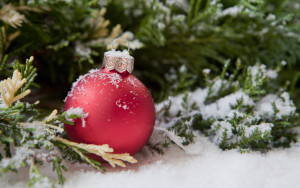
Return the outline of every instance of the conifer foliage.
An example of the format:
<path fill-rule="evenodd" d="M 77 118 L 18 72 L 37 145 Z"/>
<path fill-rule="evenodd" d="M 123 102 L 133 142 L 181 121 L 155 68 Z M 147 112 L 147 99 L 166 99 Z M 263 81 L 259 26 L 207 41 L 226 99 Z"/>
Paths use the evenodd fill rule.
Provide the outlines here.
<path fill-rule="evenodd" d="M 241 69 L 241 62 L 238 60 L 236 64 L 237 68 L 232 74 L 225 75 L 230 61 L 226 62 L 221 75 L 211 79 L 209 73 L 209 69 L 204 70 L 204 75 L 206 79 L 206 88 L 199 88 L 192 92 L 188 92 L 174 97 L 169 97 L 169 99 L 157 105 L 158 111 L 158 121 L 163 127 L 167 127 L 170 131 L 174 131 L 177 135 L 183 138 L 182 144 L 188 144 L 193 142 L 194 134 L 194 130 L 199 130 L 207 136 L 222 149 L 239 149 L 241 152 L 253 150 L 266 151 L 274 147 L 289 147 L 291 143 L 296 142 L 297 133 L 293 133 L 292 128 L 298 127 L 300 118 L 295 106 L 288 93 L 282 88 L 275 89 L 271 87 L 272 83 L 277 77 L 279 70 L 269 70 L 262 64 L 258 64 Z"/>
<path fill-rule="evenodd" d="M 106 171 L 100 163 L 88 157 L 87 153 L 93 153 L 107 160 L 112 165 L 126 166 L 123 161 L 134 163 L 135 159 L 127 154 L 116 155 L 112 154 L 113 149 L 106 145 L 101 146 L 75 143 L 68 140 L 63 129 L 63 123 L 73 124 L 73 119 L 84 118 L 83 114 L 79 114 L 51 109 L 46 113 L 37 107 L 39 102 L 29 103 L 23 100 L 35 90 L 56 86 L 64 86 L 67 92 L 69 86 L 79 75 L 88 72 L 89 68 L 99 67 L 104 51 L 110 48 L 113 39 L 120 36 L 129 40 L 130 52 L 135 58 L 135 74 L 148 86 L 157 105 L 157 130 L 164 130 L 170 139 L 180 147 L 194 142 L 196 136 L 206 136 L 222 149 L 237 149 L 242 152 L 249 152 L 255 150 L 266 152 L 276 147 L 288 147 L 297 140 L 297 133 L 294 129 L 300 125 L 299 109 L 300 101 L 297 96 L 300 91 L 299 87 L 300 37 L 300 3 L 296 0 L 137 0 L 130 1 L 115 0 L 2 0 L 0 4 L 0 131 L 0 174 L 10 171 L 18 172 L 21 167 L 28 166 L 30 178 L 27 185 L 38 187 L 45 185 L 55 186 L 65 181 L 63 174 L 65 170 L 64 161 L 82 161 L 101 171 Z M 52 164 L 58 178 L 56 182 L 43 175 L 39 169 L 42 164 Z M 159 145 L 150 144 L 151 148 L 161 151 Z M 118 45 L 121 49 L 127 46 L 125 42 Z M 163 148 L 170 143 L 163 142 Z M 34 58 L 25 59 L 33 54 Z"/>

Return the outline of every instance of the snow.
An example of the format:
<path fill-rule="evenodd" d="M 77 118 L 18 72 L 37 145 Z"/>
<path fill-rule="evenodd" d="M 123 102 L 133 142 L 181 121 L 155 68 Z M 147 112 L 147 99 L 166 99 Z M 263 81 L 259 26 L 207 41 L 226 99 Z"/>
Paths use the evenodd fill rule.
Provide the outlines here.
<path fill-rule="evenodd" d="M 82 42 L 77 41 L 75 44 L 75 52 L 79 55 L 83 57 L 89 57 L 92 51 L 91 48 L 88 47 L 81 43 Z"/>
<path fill-rule="evenodd" d="M 46 177 L 42 177 L 35 174 L 33 174 L 32 173 L 31 178 L 35 178 L 40 180 L 36 182 L 32 187 L 33 188 L 50 188 L 51 186 L 52 185 L 50 180 L 48 180 L 50 179 Z"/>
<path fill-rule="evenodd" d="M 251 137 L 255 131 L 265 139 L 270 138 L 265 136 L 269 135 L 274 126 L 271 122 L 275 120 L 286 120 L 296 113 L 296 108 L 287 92 L 266 95 L 257 101 L 249 97 L 247 90 L 240 89 L 224 96 L 220 97 L 215 101 L 207 97 L 212 97 L 217 96 L 221 89 L 230 87 L 235 82 L 229 82 L 218 77 L 210 81 L 211 83 L 209 87 L 201 88 L 189 93 L 176 96 L 171 96 L 165 101 L 155 106 L 158 112 L 164 111 L 165 108 L 167 113 L 166 115 L 158 114 L 156 122 L 156 125 L 166 128 L 176 128 L 172 127 L 180 122 L 184 121 L 185 126 L 190 126 L 194 124 L 198 117 L 210 124 L 208 135 L 210 135 L 210 140 L 217 145 L 227 142 L 227 144 L 238 142 L 244 137 L 242 136 Z M 248 68 L 248 72 L 250 75 L 252 87 L 262 83 L 262 79 L 276 79 L 278 71 L 267 69 L 265 65 L 256 65 Z M 247 109 L 251 109 L 252 113 L 247 112 Z M 177 140 L 173 141 L 180 147 Z M 236 124 L 233 122 L 239 122 Z"/>
<path fill-rule="evenodd" d="M 269 70 L 266 72 L 266 76 L 267 76 L 272 79 L 276 79 L 278 75 L 278 72 L 274 70 Z"/>
<path fill-rule="evenodd" d="M 176 135 L 174 131 L 169 131 L 165 128 L 161 127 L 155 127 L 156 134 L 155 132 L 155 134 L 159 135 L 159 132 L 162 132 L 164 136 L 168 137 L 171 140 L 178 146 L 187 152 L 189 152 L 190 151 L 186 149 L 186 147 L 182 144 L 184 141 L 184 139 L 183 138 Z M 150 142 L 155 144 L 159 144 L 158 143 L 163 141 L 162 138 L 163 137 L 153 136 L 151 136 L 155 138 L 150 139 Z"/>
<path fill-rule="evenodd" d="M 235 150 L 225 151 L 221 150 L 202 135 L 199 135 L 195 144 L 188 146 L 198 148 L 197 154 L 188 154 L 181 149 L 174 145 L 171 145 L 164 155 L 152 154 L 145 148 L 135 156 L 139 162 L 136 164 L 128 164 L 128 168 L 113 168 L 106 164 L 107 173 L 103 174 L 89 166 L 82 164 L 66 164 L 69 170 L 64 173 L 66 180 L 64 188 L 81 188 L 85 187 L 94 188 L 100 187 L 129 188 L 178 187 L 187 187 L 192 188 L 205 187 L 216 188 L 214 187 L 249 188 L 255 187 L 266 188 L 299 187 L 300 163 L 299 159 L 300 155 L 300 145 L 295 145 L 289 149 L 276 149 L 265 154 L 258 153 L 254 152 L 242 154 Z M 5 188 L 13 188 L 26 187 L 28 179 L 28 169 L 24 168 L 17 176 L 13 173 L 4 174 L 0 182 L 0 187 Z M 52 178 L 56 177 L 52 171 L 52 166 L 46 165 L 40 172 L 48 175 Z"/>
<path fill-rule="evenodd" d="M 212 95 L 216 95 L 220 89 L 222 85 L 223 82 L 226 82 L 221 80 L 222 79 L 218 79 L 216 80 L 215 81 L 212 87 Z"/>
<path fill-rule="evenodd" d="M 239 100 L 243 99 L 243 105 L 246 105 L 253 106 L 254 104 L 253 100 L 247 95 L 243 92 L 241 91 L 239 91 L 237 92 L 224 97 L 209 105 L 203 106 L 201 105 L 200 109 L 203 116 L 203 119 L 207 120 L 212 117 L 214 117 L 217 119 L 225 119 L 229 112 L 231 112 L 231 106 L 235 106 L 237 102 L 237 100 Z"/>
<path fill-rule="evenodd" d="M 135 86 L 133 87 L 137 87 L 143 84 L 136 78 L 134 77 L 128 77 L 127 81 L 129 81 L 131 85 Z"/>
<path fill-rule="evenodd" d="M 258 78 L 262 78 L 267 77 L 271 79 L 276 79 L 278 75 L 277 71 L 276 70 L 268 69 L 267 69 L 266 65 L 262 64 L 261 65 L 257 65 L 251 66 L 248 67 L 248 71 L 250 71 L 252 80 L 253 86 L 256 86 L 258 82 L 257 81 Z"/>
<path fill-rule="evenodd" d="M 291 101 L 289 95 L 287 92 L 283 92 L 280 96 L 281 97 L 278 97 L 275 95 L 270 94 L 266 96 L 260 101 L 257 104 L 255 108 L 256 110 L 256 114 L 258 115 L 262 115 L 272 118 L 274 114 L 274 112 L 272 104 L 274 104 L 278 110 L 278 112 L 276 115 L 276 116 L 278 119 L 282 119 L 284 116 L 288 116 L 289 114 L 294 113 L 296 112 L 296 108 L 294 105 L 292 99 Z"/>
<path fill-rule="evenodd" d="M 219 145 L 222 141 L 224 131 L 226 131 L 227 135 L 226 139 L 227 138 L 231 138 L 233 136 L 232 129 L 232 125 L 229 123 L 225 121 L 216 121 L 212 126 L 212 128 L 216 130 L 216 135 L 213 139 L 213 142 Z"/>
<path fill-rule="evenodd" d="M 127 102 L 122 102 L 120 98 L 119 100 L 116 101 L 116 105 L 120 108 L 124 108 L 122 109 L 127 110 L 129 109 L 129 106 L 125 103 Z"/>
<path fill-rule="evenodd" d="M 232 110 L 232 106 L 237 105 L 237 100 L 242 100 L 242 106 L 254 106 L 254 101 L 247 95 L 241 90 L 234 93 L 221 98 L 215 102 L 211 104 L 205 105 L 205 99 L 207 96 L 208 90 L 207 88 L 203 89 L 199 88 L 196 91 L 188 93 L 188 103 L 191 104 L 195 102 L 199 107 L 199 112 L 195 111 L 191 113 L 201 113 L 203 120 L 208 120 L 213 117 L 215 119 L 225 119 L 228 117 L 232 117 L 234 113 L 239 113 L 239 112 Z M 165 101 L 161 103 L 156 105 L 156 109 L 159 111 L 161 109 L 165 106 L 171 105 L 169 109 L 169 115 L 176 116 L 180 110 L 183 114 L 185 111 L 182 106 L 183 95 L 176 96 L 171 96 Z M 175 117 L 168 122 L 161 122 L 157 121 L 156 124 L 160 123 L 160 126 L 168 128 L 174 125 L 177 120 Z M 217 91 L 217 86 L 216 89 Z"/>
<path fill-rule="evenodd" d="M 48 134 L 49 132 L 49 130 L 43 128 L 44 124 L 43 122 L 38 121 L 34 121 L 30 123 L 24 123 L 23 122 L 22 127 L 29 129 L 34 129 L 34 131 L 32 133 L 31 137 L 36 138 L 36 140 L 34 141 L 38 142 L 38 137 L 39 139 L 42 135 L 44 136 Z M 54 135 L 48 137 L 49 139 L 53 139 L 54 137 Z M 23 141 L 27 138 L 25 138 L 23 136 L 22 141 Z M 22 134 L 26 135 L 28 134 L 24 132 Z M 43 142 L 46 143 L 47 143 L 47 141 Z"/>
<path fill-rule="evenodd" d="M 103 54 L 106 56 L 118 57 L 127 58 L 132 58 L 130 59 L 134 58 L 128 54 L 130 53 L 126 50 L 121 51 L 115 50 L 114 49 L 109 51 L 108 51 Z"/>
<path fill-rule="evenodd" d="M 129 45 L 131 50 L 135 50 L 140 48 L 143 47 L 143 43 L 141 43 L 138 39 L 134 39 L 136 40 L 129 41 Z"/>
<path fill-rule="evenodd" d="M 157 24 L 159 30 L 164 30 L 166 26 L 165 24 L 161 22 L 157 22 L 156 24 Z"/>
<path fill-rule="evenodd" d="M 277 17 L 273 14 L 269 14 L 266 18 L 266 20 L 271 21 L 275 20 L 276 18 Z"/>
<path fill-rule="evenodd" d="M 177 15 L 173 15 L 172 20 L 176 22 L 179 22 L 184 23 L 186 19 L 186 16 L 183 14 L 179 14 Z"/>
<path fill-rule="evenodd" d="M 224 10 L 223 11 L 221 14 L 223 16 L 229 15 L 233 16 L 237 16 L 242 10 L 241 7 L 235 6 L 231 7 L 230 7 Z"/>
<path fill-rule="evenodd" d="M 5 158 L 1 160 L 0 167 L 4 168 L 11 165 L 14 165 L 15 168 L 18 169 L 22 166 L 23 161 L 29 156 L 34 154 L 33 150 L 32 150 L 27 147 L 16 147 L 15 149 L 15 153 L 14 157 L 10 158 Z"/>
<path fill-rule="evenodd" d="M 76 115 L 80 115 L 81 116 L 82 126 L 83 127 L 85 127 L 85 120 L 88 116 L 88 113 L 85 113 L 83 109 L 83 108 L 78 107 L 74 108 L 73 107 L 69 108 L 66 112 L 66 117 L 68 121 L 72 121 L 73 123 L 73 119 L 68 119 L 72 114 Z"/>
<path fill-rule="evenodd" d="M 282 60 L 281 63 L 284 67 L 285 66 L 287 65 L 287 62 L 284 60 Z"/>
<path fill-rule="evenodd" d="M 254 104 L 253 100 L 249 98 L 249 96 L 244 93 L 245 92 L 239 91 L 237 92 L 224 97 L 218 100 L 214 103 L 207 105 L 204 104 L 205 99 L 207 95 L 208 90 L 200 88 L 193 92 L 194 93 L 189 93 L 189 97 L 188 101 L 190 101 L 190 103 L 196 102 L 200 108 L 200 111 L 204 120 L 205 119 L 206 120 L 213 116 L 217 119 L 222 118 L 224 119 L 226 117 L 231 113 L 231 106 L 237 105 L 236 104 L 237 100 L 243 99 L 243 105 L 246 105 L 253 106 Z M 175 116 L 182 107 L 182 101 L 183 95 L 179 95 L 174 97 L 170 96 L 167 101 L 161 103 L 156 106 L 156 109 L 160 109 L 164 107 L 162 106 L 169 105 L 171 101 L 171 106 L 169 110 L 169 113 Z"/>
<path fill-rule="evenodd" d="M 91 69 L 87 74 L 80 76 L 79 77 L 74 83 L 73 81 L 72 87 L 66 98 L 64 99 L 64 103 L 68 97 L 75 97 L 75 95 L 81 95 L 81 94 L 85 95 L 84 89 L 85 91 L 85 89 L 83 85 L 80 86 L 82 87 L 76 87 L 82 82 L 89 82 L 93 81 L 96 85 L 96 81 L 105 80 L 103 79 L 108 79 L 107 83 L 103 83 L 105 84 L 110 83 L 116 86 L 117 89 L 119 86 L 118 84 L 122 81 L 122 77 L 117 73 L 104 73 L 99 71 L 101 70 L 97 69 Z"/>
<path fill-rule="evenodd" d="M 252 125 L 249 127 L 245 127 L 245 136 L 247 137 L 251 137 L 249 136 L 253 135 L 254 131 L 257 130 L 264 134 L 267 133 L 271 133 L 271 129 L 274 125 L 271 123 L 262 123 L 258 125 Z"/>
<path fill-rule="evenodd" d="M 211 69 L 205 68 L 204 70 L 203 68 L 203 73 L 208 74 L 211 72 Z"/>

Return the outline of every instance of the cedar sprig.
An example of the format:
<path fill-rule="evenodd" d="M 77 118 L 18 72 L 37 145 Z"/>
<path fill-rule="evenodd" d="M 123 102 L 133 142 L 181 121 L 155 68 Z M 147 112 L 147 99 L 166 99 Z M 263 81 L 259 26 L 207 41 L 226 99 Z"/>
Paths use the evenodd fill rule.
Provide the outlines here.
<path fill-rule="evenodd" d="M 13 103 L 29 94 L 31 91 L 28 89 L 17 95 L 16 94 L 21 87 L 27 82 L 26 78 L 23 78 L 22 80 L 22 74 L 17 70 L 15 70 L 13 74 L 12 78 L 9 78 L 0 82 L 1 96 L 2 99 L 4 103 L 7 107 L 10 107 L 12 104 Z"/>

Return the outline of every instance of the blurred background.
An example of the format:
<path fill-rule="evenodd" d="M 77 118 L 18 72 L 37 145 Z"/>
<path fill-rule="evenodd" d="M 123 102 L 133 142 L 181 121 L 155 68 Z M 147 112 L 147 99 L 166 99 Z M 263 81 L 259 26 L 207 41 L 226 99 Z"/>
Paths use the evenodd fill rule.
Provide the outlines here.
<path fill-rule="evenodd" d="M 0 80 L 12 75 L 12 67 L 16 61 L 25 62 L 25 59 L 34 56 L 34 65 L 37 69 L 37 76 L 32 94 L 26 99 L 32 101 L 41 100 L 40 108 L 51 109 L 55 108 L 62 109 L 63 101 L 72 84 L 78 76 L 86 73 L 93 68 L 101 67 L 104 52 L 110 49 L 113 39 L 120 37 L 130 40 L 131 55 L 135 58 L 135 69 L 133 74 L 141 80 L 150 90 L 155 102 L 159 102 L 171 96 L 186 92 L 205 85 L 203 73 L 204 68 L 212 76 L 221 74 L 225 62 L 229 62 L 228 73 L 232 72 L 239 66 L 246 68 L 259 62 L 272 69 L 281 69 L 279 76 L 271 88 L 277 89 L 283 87 L 290 93 L 296 105 L 300 110 L 299 88 L 300 64 L 300 5 L 299 0 L 164 0 L 71 0 L 0 0 Z M 126 44 L 120 40 L 119 49 L 127 49 Z M 244 74 L 241 68 L 239 74 Z"/>

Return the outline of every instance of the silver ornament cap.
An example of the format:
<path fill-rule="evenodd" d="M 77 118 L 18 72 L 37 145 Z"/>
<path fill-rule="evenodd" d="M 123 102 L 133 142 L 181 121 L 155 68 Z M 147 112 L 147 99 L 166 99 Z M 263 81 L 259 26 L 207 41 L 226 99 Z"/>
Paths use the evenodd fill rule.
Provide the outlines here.
<path fill-rule="evenodd" d="M 127 50 L 121 51 L 112 50 L 110 51 L 105 52 L 104 56 L 103 65 L 105 68 L 111 71 L 111 70 L 115 70 L 119 72 L 120 73 L 127 71 L 130 73 L 132 73 L 134 68 L 134 58 L 131 56 L 129 54 Z"/>
<path fill-rule="evenodd" d="M 114 40 L 112 44 L 112 50 L 108 51 L 104 53 L 103 66 L 104 67 L 110 71 L 112 70 L 116 70 L 117 72 L 122 73 L 126 71 L 130 73 L 132 73 L 134 68 L 134 59 L 133 57 L 129 55 L 129 42 L 126 39 L 122 38 L 118 38 Z M 128 50 L 120 51 L 118 51 L 113 48 L 114 44 L 118 39 L 123 39 L 127 41 L 128 49 Z"/>

